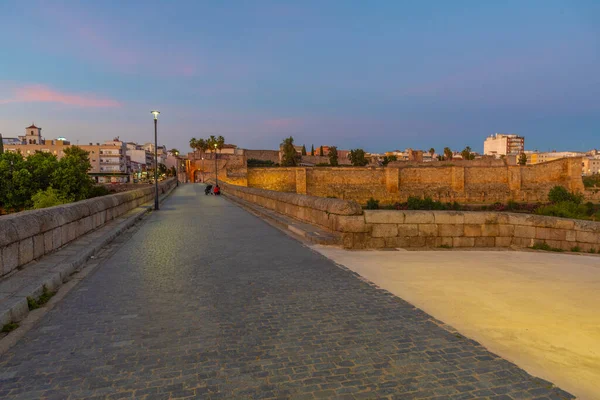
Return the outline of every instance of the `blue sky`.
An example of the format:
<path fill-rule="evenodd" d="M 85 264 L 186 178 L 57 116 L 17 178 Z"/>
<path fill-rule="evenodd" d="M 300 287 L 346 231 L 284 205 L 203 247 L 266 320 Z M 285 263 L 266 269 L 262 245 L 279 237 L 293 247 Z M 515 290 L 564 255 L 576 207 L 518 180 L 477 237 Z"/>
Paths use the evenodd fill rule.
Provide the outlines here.
<path fill-rule="evenodd" d="M 21 1 L 1 0 L 0 5 L 0 131 L 5 137 L 20 134 L 32 121 L 42 128 L 46 138 L 64 136 L 78 143 L 96 142 L 118 136 L 126 140 L 143 142 L 153 140 L 151 109 L 160 109 L 159 137 L 165 145 L 188 151 L 189 138 L 223 134 L 229 142 L 248 148 L 276 148 L 283 137 L 293 135 L 297 144 L 334 145 L 344 149 L 360 147 L 369 151 L 450 146 L 459 151 L 467 145 L 481 151 L 484 137 L 497 131 L 525 135 L 527 150 L 585 150 L 600 147 L 600 1 L 564 1 L 332 1 Z"/>

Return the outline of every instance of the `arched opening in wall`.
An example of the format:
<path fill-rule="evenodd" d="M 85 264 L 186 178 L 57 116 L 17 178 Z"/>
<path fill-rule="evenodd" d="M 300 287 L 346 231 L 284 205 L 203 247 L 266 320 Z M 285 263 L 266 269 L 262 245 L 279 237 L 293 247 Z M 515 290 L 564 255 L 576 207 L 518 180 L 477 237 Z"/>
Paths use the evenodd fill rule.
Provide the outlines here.
<path fill-rule="evenodd" d="M 193 173 L 193 182 L 200 183 L 204 181 L 204 174 L 199 170 L 195 170 Z"/>

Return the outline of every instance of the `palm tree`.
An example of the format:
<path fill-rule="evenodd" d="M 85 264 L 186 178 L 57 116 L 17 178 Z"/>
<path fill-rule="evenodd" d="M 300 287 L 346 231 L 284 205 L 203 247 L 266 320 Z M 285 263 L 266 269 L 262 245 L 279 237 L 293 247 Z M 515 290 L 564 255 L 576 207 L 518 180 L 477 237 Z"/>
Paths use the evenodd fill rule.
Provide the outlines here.
<path fill-rule="evenodd" d="M 434 148 L 430 148 L 428 152 L 429 152 L 430 156 L 433 158 L 434 153 L 435 155 L 435 150 Z"/>
<path fill-rule="evenodd" d="M 223 136 L 219 135 L 216 140 L 217 146 L 217 148 L 221 151 L 225 143 L 225 140 Z"/>
<path fill-rule="evenodd" d="M 213 135 L 211 135 L 207 140 L 208 148 L 212 151 L 216 151 L 215 145 L 219 145 L 217 143 L 217 138 Z"/>
<path fill-rule="evenodd" d="M 452 160 L 453 156 L 453 152 L 452 151 L 449 147 L 445 147 L 444 150 L 444 156 L 446 160 Z"/>
<path fill-rule="evenodd" d="M 197 151 L 198 142 L 199 141 L 195 138 L 191 138 L 189 142 L 189 145 L 195 153 L 196 149 Z"/>
<path fill-rule="evenodd" d="M 202 154 L 206 151 L 207 147 L 206 140 L 201 138 L 202 139 L 198 139 L 196 144 L 196 148 L 201 151 L 201 155 Z"/>

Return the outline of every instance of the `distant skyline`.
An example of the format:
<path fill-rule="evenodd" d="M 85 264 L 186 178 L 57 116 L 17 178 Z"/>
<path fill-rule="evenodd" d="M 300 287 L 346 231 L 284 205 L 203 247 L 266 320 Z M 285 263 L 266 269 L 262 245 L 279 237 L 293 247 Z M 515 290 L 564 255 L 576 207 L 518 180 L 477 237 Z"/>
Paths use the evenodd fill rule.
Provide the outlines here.
<path fill-rule="evenodd" d="M 5 0 L 0 7 L 0 36 L 3 42 L 0 66 L 0 132 L 6 137 L 21 135 L 32 122 L 43 128 L 42 133 L 49 140 L 63 135 L 74 143 L 99 142 L 118 136 L 127 141 L 146 142 L 153 141 L 152 109 L 160 109 L 159 130 L 160 142 L 187 152 L 189 139 L 222 134 L 228 142 L 247 148 L 276 149 L 283 138 L 292 135 L 298 145 L 334 145 L 376 152 L 411 147 L 421 149 L 450 147 L 459 151 L 467 145 L 481 153 L 485 137 L 497 132 L 524 135 L 526 150 L 587 150 L 600 147 L 600 0 L 567 1 L 545 0 L 491 2 L 469 1 L 285 1 L 98 1 L 31 1 Z"/>

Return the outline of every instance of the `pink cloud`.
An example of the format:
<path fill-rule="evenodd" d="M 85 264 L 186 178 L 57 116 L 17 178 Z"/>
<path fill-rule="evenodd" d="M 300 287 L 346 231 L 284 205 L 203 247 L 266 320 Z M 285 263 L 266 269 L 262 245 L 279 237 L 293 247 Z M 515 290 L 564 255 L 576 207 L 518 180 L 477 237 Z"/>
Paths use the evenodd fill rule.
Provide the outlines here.
<path fill-rule="evenodd" d="M 7 99 L 0 99 L 0 104 L 13 103 L 47 102 L 58 103 L 82 107 L 118 107 L 122 105 L 116 100 L 104 98 L 89 94 L 84 95 L 78 94 L 72 94 L 58 91 L 44 85 L 24 85 L 26 86 L 14 88 L 14 92 L 12 97 Z"/>
<path fill-rule="evenodd" d="M 302 125 L 302 121 L 300 119 L 288 118 L 281 118 L 279 119 L 272 119 L 266 120 L 262 123 L 267 126 L 273 128 L 280 128 L 278 129 L 287 128 L 291 128 L 298 127 Z"/>

